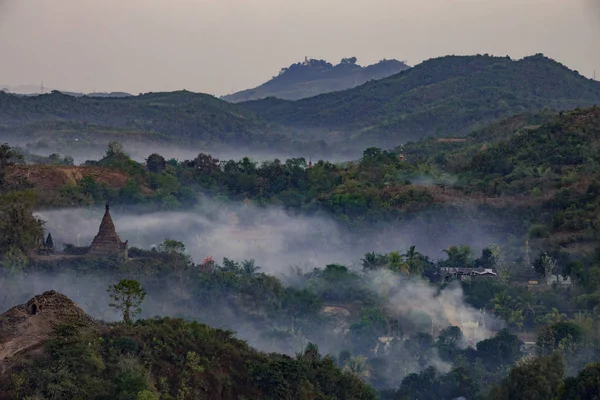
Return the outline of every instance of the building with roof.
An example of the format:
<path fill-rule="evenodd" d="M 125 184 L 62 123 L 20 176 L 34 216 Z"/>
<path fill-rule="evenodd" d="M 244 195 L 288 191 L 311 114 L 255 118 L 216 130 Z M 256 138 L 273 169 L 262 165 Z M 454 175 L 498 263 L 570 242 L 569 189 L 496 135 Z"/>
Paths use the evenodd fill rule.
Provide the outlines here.
<path fill-rule="evenodd" d="M 496 277 L 498 274 L 491 269 L 485 268 L 463 268 L 443 267 L 438 270 L 437 274 L 441 276 L 443 280 L 448 280 L 452 278 L 457 278 L 461 280 L 467 280 L 473 277 L 485 277 L 483 276 L 492 277 Z"/>

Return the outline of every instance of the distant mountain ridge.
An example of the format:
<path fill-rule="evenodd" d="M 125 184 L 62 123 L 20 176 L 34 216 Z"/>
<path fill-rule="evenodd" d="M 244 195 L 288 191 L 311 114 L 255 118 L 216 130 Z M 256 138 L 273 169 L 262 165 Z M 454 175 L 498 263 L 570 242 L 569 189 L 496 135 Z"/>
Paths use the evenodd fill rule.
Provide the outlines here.
<path fill-rule="evenodd" d="M 16 86 L 4 85 L 0 85 L 0 91 L 17 95 L 26 96 L 36 96 L 42 94 L 41 91 L 43 89 L 39 86 L 31 85 L 22 85 Z M 128 97 L 133 95 L 125 92 L 98 92 L 86 93 L 63 91 L 55 89 L 50 89 L 48 88 L 44 90 L 44 93 L 50 93 L 53 91 L 58 91 L 62 93 L 75 97 L 81 97 L 85 96 L 90 97 Z"/>
<path fill-rule="evenodd" d="M 275 97 L 288 100 L 296 100 L 314 96 L 324 93 L 349 89 L 363 84 L 371 80 L 381 79 L 392 75 L 409 68 L 405 63 L 395 60 L 382 60 L 375 64 L 364 67 L 358 65 L 356 57 L 342 59 L 340 63 L 335 66 L 327 61 L 306 58 L 303 63 L 296 63 L 280 71 L 278 75 L 258 87 L 242 91 L 222 97 L 222 99 L 234 103 L 246 101 L 263 99 L 269 97 Z"/>
<path fill-rule="evenodd" d="M 429 60 L 395 75 L 340 92 L 334 92 L 296 101 L 289 101 L 272 98 L 241 103 L 240 106 L 254 112 L 268 120 L 302 130 L 319 131 L 324 135 L 342 142 L 351 140 L 355 146 L 375 145 L 392 147 L 410 140 L 417 140 L 427 136 L 466 135 L 472 130 L 487 123 L 513 114 L 544 109 L 563 110 L 600 104 L 600 82 L 587 78 L 559 63 L 542 55 L 538 54 L 520 60 L 486 55 L 466 56 L 448 56 Z"/>

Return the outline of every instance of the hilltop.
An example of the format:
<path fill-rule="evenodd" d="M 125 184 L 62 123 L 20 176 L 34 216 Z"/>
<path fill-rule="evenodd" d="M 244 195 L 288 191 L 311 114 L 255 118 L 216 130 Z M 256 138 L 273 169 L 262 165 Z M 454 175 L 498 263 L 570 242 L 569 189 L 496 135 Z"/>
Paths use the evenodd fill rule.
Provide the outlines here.
<path fill-rule="evenodd" d="M 561 110 L 594 105 L 600 103 L 600 83 L 586 78 L 557 62 L 542 55 L 531 56 L 517 61 L 504 57 L 478 56 L 448 56 L 430 60 L 398 74 L 345 91 L 330 93 L 296 101 L 288 101 L 271 98 L 259 101 L 240 103 L 242 107 L 272 121 L 300 129 L 318 130 L 342 142 L 351 140 L 354 145 L 365 147 L 375 145 L 381 147 L 395 146 L 411 140 L 417 140 L 428 136 L 465 135 L 472 130 L 489 122 L 514 114 L 546 108 Z"/>
<path fill-rule="evenodd" d="M 7 127 L 17 126 L 27 123 L 45 121 L 75 121 L 118 128 L 126 128 L 166 133 L 175 137 L 202 139 L 206 140 L 217 139 L 241 139 L 246 141 L 260 128 L 266 128 L 266 123 L 249 112 L 238 111 L 227 103 L 208 95 L 192 93 L 186 91 L 167 93 L 152 93 L 126 98 L 98 98 L 74 97 L 55 91 L 50 94 L 30 97 L 21 97 L 0 92 L 0 124 Z"/>
<path fill-rule="evenodd" d="M 96 191 L 113 192 L 118 193 L 127 189 L 128 185 L 134 185 L 143 195 L 150 195 L 154 193 L 143 182 L 141 186 L 135 181 L 136 177 L 133 173 L 127 173 L 117 169 L 98 166 L 74 166 L 33 164 L 35 165 L 16 165 L 6 168 L 2 181 L 3 189 L 14 190 L 32 189 L 36 194 L 37 203 L 43 207 L 56 206 L 75 205 L 85 204 L 85 196 L 74 195 L 79 192 L 84 195 Z"/>
<path fill-rule="evenodd" d="M 49 291 L 0 315 L 0 399 L 29 398 L 53 398 L 60 392 L 61 398 L 80 399 L 104 398 L 133 399 L 183 398 L 188 399 L 267 399 L 298 398 L 375 399 L 375 392 L 354 375 L 343 373 L 331 357 L 323 357 L 308 348 L 300 357 L 292 358 L 277 354 L 263 354 L 251 348 L 244 342 L 235 338 L 233 332 L 217 329 L 195 322 L 186 322 L 181 319 L 158 318 L 138 321 L 133 325 L 101 323 L 88 316 L 72 301 L 60 293 Z"/>
<path fill-rule="evenodd" d="M 38 85 L 27 84 L 29 85 L 19 85 L 15 86 L 5 85 L 0 85 L 0 91 L 26 96 L 33 96 L 41 94 L 41 87 Z M 46 88 L 45 91 L 49 92 L 55 90 L 57 90 L 63 93 L 76 97 L 88 96 L 89 97 L 124 97 L 133 96 L 129 93 L 123 92 L 94 92 L 90 93 L 74 92 L 67 91 L 56 89 L 52 89 Z"/>
<path fill-rule="evenodd" d="M 369 81 L 384 78 L 409 68 L 405 63 L 395 60 L 382 60 L 375 64 L 363 67 L 356 63 L 356 57 L 342 59 L 340 63 L 335 65 L 323 60 L 307 59 L 302 63 L 295 63 L 286 68 L 282 68 L 277 76 L 257 87 L 228 95 L 221 98 L 232 103 L 263 99 L 269 97 L 275 97 L 280 99 L 295 100 L 315 96 L 320 94 L 348 89 L 361 85 Z"/>
<path fill-rule="evenodd" d="M 66 135 L 78 138 L 91 135 L 111 136 L 122 141 L 132 134 L 135 140 L 161 141 L 184 145 L 194 144 L 201 147 L 213 149 L 232 148 L 290 150 L 304 147 L 315 148 L 320 145 L 316 143 L 297 143 L 284 134 L 285 130 L 243 109 L 209 95 L 184 91 L 165 93 L 152 93 L 121 98 L 74 97 L 55 91 L 50 94 L 26 97 L 0 92 L 0 131 L 7 140 L 23 140 L 23 133 L 34 139 L 42 135 L 45 139 L 54 134 L 57 140 Z"/>
<path fill-rule="evenodd" d="M 72 301 L 65 296 L 55 291 L 49 291 L 30 299 L 27 303 L 13 307 L 0 316 L 0 376 L 5 374 L 23 354 L 38 351 L 45 341 L 50 338 L 54 329 L 57 325 L 66 323 L 81 327 L 88 327 L 98 323 L 87 315 Z"/>

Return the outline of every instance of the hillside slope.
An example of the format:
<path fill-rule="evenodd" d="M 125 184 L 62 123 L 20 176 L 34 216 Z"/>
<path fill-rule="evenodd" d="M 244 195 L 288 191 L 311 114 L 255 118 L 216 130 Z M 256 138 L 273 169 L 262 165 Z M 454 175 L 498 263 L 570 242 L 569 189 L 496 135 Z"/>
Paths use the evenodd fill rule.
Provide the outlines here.
<path fill-rule="evenodd" d="M 472 56 L 449 56 L 426 61 L 415 67 L 390 77 L 341 92 L 331 93 L 293 102 L 274 99 L 241 103 L 242 107 L 255 112 L 268 119 L 299 128 L 320 129 L 325 132 L 340 131 L 340 139 L 346 140 L 350 138 L 357 144 L 365 145 L 392 146 L 429 136 L 464 135 L 474 128 L 490 121 L 517 113 L 548 108 L 560 110 L 592 105 L 600 103 L 600 83 L 586 78 L 541 54 L 514 61 L 507 57 L 495 57 L 484 55 Z"/>
<path fill-rule="evenodd" d="M 0 92 L 0 126 L 8 137 L 11 131 L 18 132 L 23 126 L 34 127 L 39 130 L 43 130 L 45 125 L 54 126 L 67 123 L 72 123 L 96 125 L 108 130 L 130 130 L 137 132 L 157 133 L 163 137 L 170 137 L 172 141 L 188 143 L 191 141 L 213 147 L 218 145 L 291 147 L 291 142 L 281 135 L 278 128 L 247 111 L 239 109 L 228 103 L 208 95 L 181 91 L 168 93 L 153 93 L 123 98 L 101 98 L 75 97 L 56 92 L 51 94 L 31 97 L 23 97 Z"/>
<path fill-rule="evenodd" d="M 361 400 L 375 399 L 375 392 L 354 375 L 343 373 L 330 357 L 323 358 L 309 349 L 296 359 L 281 355 L 260 353 L 234 337 L 232 332 L 215 329 L 199 323 L 167 318 L 138 321 L 134 325 L 114 324 L 109 325 L 93 320 L 66 297 L 52 290 L 35 297 L 25 304 L 14 308 L 0 316 L 0 399 L 31 398 L 106 399 L 259 399 L 286 399 L 309 398 Z"/>
<path fill-rule="evenodd" d="M 516 116 L 474 132 L 462 142 L 441 142 L 431 139 L 409 144 L 404 151 L 408 162 L 427 162 L 457 180 L 456 187 L 485 196 L 487 203 L 494 199 L 515 205 L 515 199 L 520 198 L 522 204 L 530 207 L 526 218 L 538 227 L 529 232 L 534 238 L 543 239 L 552 245 L 575 251 L 588 251 L 597 245 L 600 209 L 599 193 L 600 177 L 600 106 L 559 113 L 544 112 L 537 114 Z"/>
<path fill-rule="evenodd" d="M 90 326 L 98 323 L 88 316 L 72 301 L 65 296 L 54 291 L 48 291 L 31 299 L 26 303 L 12 308 L 0 316 L 0 375 L 4 374 L 10 367 L 15 358 L 22 353 L 30 352 L 40 347 L 45 341 L 49 339 L 56 324 L 68 323 L 80 326 Z"/>
<path fill-rule="evenodd" d="M 277 76 L 257 87 L 221 97 L 222 99 L 234 103 L 261 99 L 272 97 L 289 100 L 296 100 L 330 92 L 344 90 L 358 86 L 371 80 L 384 78 L 410 68 L 405 64 L 396 60 L 383 60 L 375 64 L 364 67 L 356 64 L 356 58 L 344 59 L 336 66 L 322 60 L 307 60 L 303 63 L 296 63 L 287 68 L 283 68 Z"/>

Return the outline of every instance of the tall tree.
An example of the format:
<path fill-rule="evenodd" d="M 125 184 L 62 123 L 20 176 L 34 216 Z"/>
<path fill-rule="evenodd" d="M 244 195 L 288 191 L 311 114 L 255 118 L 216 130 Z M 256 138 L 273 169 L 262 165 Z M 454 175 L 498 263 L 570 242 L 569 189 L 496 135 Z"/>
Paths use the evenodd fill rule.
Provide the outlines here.
<path fill-rule="evenodd" d="M 352 374 L 362 379 L 368 379 L 371 375 L 371 369 L 368 363 L 368 359 L 361 355 L 357 355 L 359 356 L 349 358 L 344 365 L 343 370 Z"/>
<path fill-rule="evenodd" d="M 583 400 L 585 399 L 596 400 L 600 399 L 600 362 L 595 362 L 597 363 L 588 364 L 584 369 L 580 371 L 576 377 L 570 377 L 565 379 L 564 383 L 559 390 L 559 394 L 558 398 L 561 400 Z"/>
<path fill-rule="evenodd" d="M 166 167 L 166 161 L 164 157 L 156 153 L 153 153 L 147 158 L 146 163 L 148 170 L 153 173 L 161 173 L 165 171 Z"/>
<path fill-rule="evenodd" d="M 122 312 L 124 323 L 131 324 L 133 317 L 141 312 L 140 306 L 146 296 L 146 292 L 141 286 L 139 282 L 135 280 L 123 279 L 117 284 L 111 286 L 107 289 L 113 302 L 109 304 L 114 310 Z"/>
<path fill-rule="evenodd" d="M 562 358 L 559 353 L 555 353 L 548 357 L 529 359 L 525 359 L 512 369 L 507 379 L 493 391 L 492 399 L 523 399 L 540 400 L 555 399 L 558 395 L 564 372 L 564 364 Z"/>
<path fill-rule="evenodd" d="M 471 267 L 473 262 L 472 257 L 472 251 L 469 245 L 461 245 L 459 246 L 452 246 L 442 251 L 447 254 L 447 260 L 443 260 L 446 267 L 460 268 Z"/>
<path fill-rule="evenodd" d="M 371 253 L 366 253 L 364 257 L 361 261 L 363 266 L 363 269 L 367 270 L 371 270 L 376 269 L 385 265 L 386 261 L 386 257 L 380 254 L 373 252 L 369 252 Z"/>
<path fill-rule="evenodd" d="M 25 254 L 30 250 L 39 245 L 43 239 L 43 221 L 33 216 L 32 211 L 34 205 L 36 201 L 36 197 L 34 193 L 26 191 L 24 192 L 12 192 L 4 196 L 0 196 L 0 256 L 9 251 Z"/>
<path fill-rule="evenodd" d="M 261 267 L 256 265 L 255 264 L 255 260 L 243 260 L 241 264 L 242 273 L 245 275 L 254 275 L 257 271 L 261 269 Z"/>
<path fill-rule="evenodd" d="M 23 156 L 17 152 L 11 147 L 6 143 L 0 145 L 0 171 L 7 166 L 9 166 L 19 162 L 23 160 Z"/>

